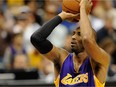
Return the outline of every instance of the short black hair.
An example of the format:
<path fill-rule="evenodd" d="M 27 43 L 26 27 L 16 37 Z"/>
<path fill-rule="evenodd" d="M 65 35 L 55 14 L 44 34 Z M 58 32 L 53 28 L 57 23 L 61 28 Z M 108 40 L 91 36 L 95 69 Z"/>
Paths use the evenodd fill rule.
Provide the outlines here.
<path fill-rule="evenodd" d="M 94 36 L 95 40 L 97 40 L 97 36 L 96 32 L 92 27 L 92 29 Z M 80 26 L 76 28 L 77 30 L 80 29 Z"/>

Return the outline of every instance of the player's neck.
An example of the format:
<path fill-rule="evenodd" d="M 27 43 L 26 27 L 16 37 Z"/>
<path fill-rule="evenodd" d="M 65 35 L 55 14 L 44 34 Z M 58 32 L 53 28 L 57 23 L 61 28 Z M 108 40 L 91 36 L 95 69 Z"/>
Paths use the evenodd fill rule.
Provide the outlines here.
<path fill-rule="evenodd" d="M 87 57 L 88 56 L 86 52 L 85 51 L 77 54 L 74 53 L 74 57 L 77 62 L 79 63 L 83 63 L 83 62 Z"/>

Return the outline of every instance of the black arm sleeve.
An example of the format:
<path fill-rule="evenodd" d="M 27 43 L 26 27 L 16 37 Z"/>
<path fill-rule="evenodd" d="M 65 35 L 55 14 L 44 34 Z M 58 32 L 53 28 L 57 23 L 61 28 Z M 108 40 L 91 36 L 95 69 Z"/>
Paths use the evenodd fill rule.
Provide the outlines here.
<path fill-rule="evenodd" d="M 50 34 L 56 26 L 62 22 L 62 20 L 60 16 L 57 16 L 55 17 L 46 23 L 39 29 L 35 32 L 33 33 L 30 40 L 31 40 L 31 42 L 38 51 L 43 54 L 47 53 L 52 50 L 53 46 L 50 41 L 49 41 L 46 39 Z"/>

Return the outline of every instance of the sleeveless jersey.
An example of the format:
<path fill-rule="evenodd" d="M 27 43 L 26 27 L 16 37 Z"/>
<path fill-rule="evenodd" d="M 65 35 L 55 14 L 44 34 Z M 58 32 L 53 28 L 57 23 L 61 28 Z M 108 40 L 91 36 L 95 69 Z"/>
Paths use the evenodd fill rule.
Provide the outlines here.
<path fill-rule="evenodd" d="M 80 67 L 79 69 L 79 73 L 75 73 L 77 72 L 74 70 L 73 58 L 72 60 L 73 56 L 73 54 L 69 54 L 67 58 L 65 60 L 63 64 L 61 69 L 60 76 L 56 79 L 55 83 L 56 87 L 104 87 L 104 84 L 101 84 L 98 79 L 94 76 L 91 65 L 90 60 L 89 58 L 86 59 Z"/>

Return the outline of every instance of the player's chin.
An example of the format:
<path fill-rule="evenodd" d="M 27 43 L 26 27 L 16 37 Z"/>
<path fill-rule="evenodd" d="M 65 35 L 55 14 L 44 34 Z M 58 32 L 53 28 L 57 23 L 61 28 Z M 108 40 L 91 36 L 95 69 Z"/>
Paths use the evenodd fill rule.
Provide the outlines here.
<path fill-rule="evenodd" d="M 71 48 L 71 51 L 73 52 L 77 51 L 73 48 Z"/>
<path fill-rule="evenodd" d="M 76 50 L 76 46 L 73 44 L 71 44 L 71 50 L 74 51 Z"/>

